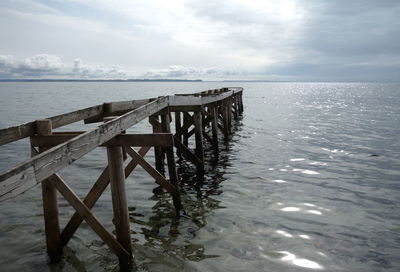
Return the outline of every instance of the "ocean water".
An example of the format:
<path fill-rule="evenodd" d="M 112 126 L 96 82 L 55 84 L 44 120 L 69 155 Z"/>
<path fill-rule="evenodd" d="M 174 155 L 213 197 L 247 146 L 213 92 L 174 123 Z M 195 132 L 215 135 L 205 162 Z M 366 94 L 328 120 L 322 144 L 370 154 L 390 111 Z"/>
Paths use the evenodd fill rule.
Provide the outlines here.
<path fill-rule="evenodd" d="M 127 180 L 127 192 L 135 257 L 138 271 L 400 271 L 400 84 L 361 83 L 252 83 L 234 83 L 244 88 L 244 114 L 234 125 L 234 133 L 228 140 L 220 142 L 220 152 L 217 156 L 207 147 L 207 174 L 202 178 L 196 177 L 189 165 L 183 161 L 179 162 L 179 171 L 182 181 L 182 200 L 190 218 L 175 219 L 171 197 L 167 194 L 153 194 L 154 182 L 142 169 L 137 168 Z M 86 223 L 82 225 L 65 249 L 62 262 L 54 265 L 47 264 L 40 185 L 24 194 L 0 204 L 0 271 L 118 271 L 117 259 Z M 0 128 L 14 125 L 109 101 L 138 99 L 168 94 L 198 91 L 233 85 L 227 82 L 169 83 L 0 83 Z M 105 149 L 98 148 L 59 173 L 82 198 L 86 194 L 106 163 Z M 0 147 L 0 170 L 29 158 L 30 152 L 26 139 Z M 110 193 L 108 189 L 92 210 L 109 230 L 113 230 Z M 60 197 L 60 221 L 62 226 L 67 222 L 74 210 Z M 133 132 L 150 132 L 150 126 L 144 122 L 128 131 Z M 85 125 L 79 123 L 68 126 L 64 130 L 84 129 Z M 151 151 L 146 158 L 152 163 L 154 159 Z"/>

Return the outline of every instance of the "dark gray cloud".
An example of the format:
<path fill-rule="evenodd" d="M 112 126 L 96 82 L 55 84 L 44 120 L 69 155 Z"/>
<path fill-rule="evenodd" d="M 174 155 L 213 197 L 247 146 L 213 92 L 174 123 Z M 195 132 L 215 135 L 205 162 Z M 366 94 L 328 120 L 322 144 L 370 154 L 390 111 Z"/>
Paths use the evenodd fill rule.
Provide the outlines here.
<path fill-rule="evenodd" d="M 222 39 L 231 43 L 233 47 L 240 47 L 250 52 L 265 52 L 264 57 L 277 56 L 272 63 L 265 66 L 263 70 L 267 75 L 277 75 L 289 78 L 301 78 L 309 80 L 399 80 L 400 60 L 400 1 L 394 0 L 367 0 L 351 1 L 337 0 L 333 1 L 305 0 L 295 1 L 299 17 L 291 22 L 275 20 L 277 18 L 268 18 L 268 11 L 251 11 L 244 6 L 221 0 L 208 2 L 205 6 L 200 2 L 191 2 L 190 7 L 195 10 L 196 15 L 229 25 L 231 29 Z M 275 11 L 269 11 L 273 15 Z"/>

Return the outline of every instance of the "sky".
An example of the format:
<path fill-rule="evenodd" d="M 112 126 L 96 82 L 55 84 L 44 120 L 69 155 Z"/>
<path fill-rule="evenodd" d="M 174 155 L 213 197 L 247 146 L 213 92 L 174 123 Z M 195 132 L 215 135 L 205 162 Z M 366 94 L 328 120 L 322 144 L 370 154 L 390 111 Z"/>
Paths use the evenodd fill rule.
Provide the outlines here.
<path fill-rule="evenodd" d="M 121 79 L 136 78 L 159 79 L 250 80 L 318 81 L 400 81 L 400 0 L 203 0 L 142 0 L 0 0 L 0 79 L 48 78 L 97 79 Z"/>

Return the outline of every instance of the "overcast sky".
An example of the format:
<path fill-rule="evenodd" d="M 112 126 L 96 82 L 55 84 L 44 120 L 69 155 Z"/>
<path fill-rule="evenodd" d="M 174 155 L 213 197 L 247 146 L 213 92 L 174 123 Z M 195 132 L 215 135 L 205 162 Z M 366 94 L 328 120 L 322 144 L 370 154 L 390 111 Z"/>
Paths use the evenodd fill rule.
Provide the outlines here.
<path fill-rule="evenodd" d="M 0 0 L 0 78 L 179 78 L 212 80 L 237 79 L 321 81 L 400 81 L 400 0 L 184 0 L 112 0 Z"/>

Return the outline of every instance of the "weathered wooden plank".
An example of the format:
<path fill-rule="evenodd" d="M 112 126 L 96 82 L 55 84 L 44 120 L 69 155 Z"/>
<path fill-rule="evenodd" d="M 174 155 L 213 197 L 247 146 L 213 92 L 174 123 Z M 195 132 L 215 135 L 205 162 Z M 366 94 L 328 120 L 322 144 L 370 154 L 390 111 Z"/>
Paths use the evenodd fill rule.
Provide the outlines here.
<path fill-rule="evenodd" d="M 111 114 L 115 112 L 119 112 L 128 111 L 138 108 L 153 101 L 158 100 L 155 98 L 151 98 L 147 99 L 136 100 L 126 101 L 122 101 L 112 102 L 106 103 L 106 107 L 105 114 Z"/>
<path fill-rule="evenodd" d="M 38 183 L 55 173 L 67 165 L 78 159 L 98 146 L 104 143 L 140 121 L 168 106 L 168 97 L 162 97 L 157 100 L 147 104 L 137 109 L 131 111 L 113 120 L 98 126 L 97 128 L 82 134 L 62 144 L 52 148 L 12 168 L 0 173 L 0 196 L 3 196 L 16 188 L 2 185 L 10 183 L 3 183 L 13 177 L 33 167 L 35 172 L 36 182 Z M 21 179 L 18 184 L 21 186 Z M 19 193 L 24 190 L 18 190 Z M 4 199 L 0 197 L 0 201 Z"/>
<path fill-rule="evenodd" d="M 229 91 L 217 95 L 207 96 L 201 98 L 201 103 L 203 106 L 209 104 L 224 100 L 225 99 L 233 95 L 233 91 Z"/>
<path fill-rule="evenodd" d="M 133 146 L 137 147 L 148 146 L 163 146 L 161 147 L 173 146 L 173 138 L 171 133 L 155 133 L 151 134 L 123 134 L 119 135 L 107 142 L 102 145 L 105 146 Z"/>
<path fill-rule="evenodd" d="M 52 122 L 53 129 L 67 125 L 76 122 L 95 116 L 101 114 L 103 110 L 103 106 L 101 105 L 95 105 L 97 106 L 89 107 L 84 109 L 73 111 L 68 113 L 55 116 L 49 118 Z"/>
<path fill-rule="evenodd" d="M 105 147 L 110 146 L 133 146 L 137 147 L 146 146 L 173 146 L 172 133 L 154 133 L 152 134 L 121 134 L 106 142 L 101 145 Z M 31 136 L 31 144 L 36 147 L 53 147 L 57 145 L 61 144 L 79 135 L 80 134 L 55 134 L 57 135 L 37 136 Z"/>
<path fill-rule="evenodd" d="M 202 105 L 202 101 L 201 97 L 189 96 L 169 96 L 169 106 L 200 106 Z"/>
<path fill-rule="evenodd" d="M 0 145 L 2 145 L 28 137 L 32 135 L 34 135 L 36 127 L 35 126 L 35 122 L 31 122 L 17 126 L 7 128 L 3 129 L 0 130 Z"/>
<path fill-rule="evenodd" d="M 52 122 L 53 129 L 82 120 L 86 118 L 92 117 L 97 115 L 101 113 L 102 109 L 102 105 L 95 105 L 97 106 L 90 107 L 83 109 L 51 117 L 47 118 L 51 120 Z M 3 129 L 0 129 L 0 145 L 6 144 L 15 141 L 31 136 L 33 136 L 36 132 L 36 126 L 35 122 L 31 122 L 20 125 Z"/>
<path fill-rule="evenodd" d="M 170 106 L 169 108 L 170 112 L 192 112 L 199 111 L 201 109 L 201 105 L 197 105 L 185 106 L 181 105 L 183 106 Z"/>
<path fill-rule="evenodd" d="M 34 167 L 33 165 L 19 171 L 14 175 L 11 176 L 3 182 L 0 183 L 0 199 L 3 201 L 21 194 L 37 185 L 38 183 L 36 180 Z"/>

